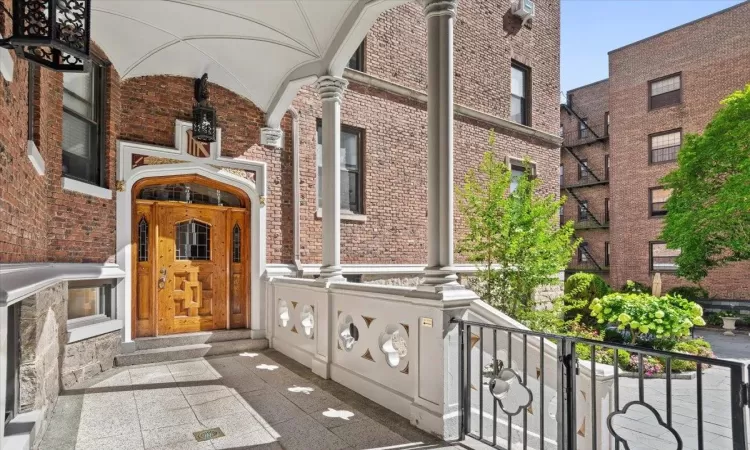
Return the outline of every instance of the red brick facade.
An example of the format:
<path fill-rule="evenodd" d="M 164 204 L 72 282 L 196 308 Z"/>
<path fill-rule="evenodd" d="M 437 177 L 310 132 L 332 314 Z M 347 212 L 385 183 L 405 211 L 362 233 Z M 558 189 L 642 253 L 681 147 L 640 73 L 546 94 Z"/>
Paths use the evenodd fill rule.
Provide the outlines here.
<path fill-rule="evenodd" d="M 38 262 L 42 261 L 99 262 L 115 260 L 115 202 L 61 189 L 62 75 L 40 69 L 38 148 L 47 166 L 44 176 L 37 175 L 26 155 L 27 123 L 27 63 L 16 60 L 14 82 L 0 84 L 0 262 Z M 426 258 L 426 104 L 352 81 L 342 104 L 342 124 L 364 129 L 364 222 L 343 221 L 341 250 L 343 263 L 424 263 Z M 510 0 L 461 0 L 455 30 L 455 103 L 502 118 L 509 117 L 511 60 L 531 67 L 531 118 L 533 129 L 556 135 L 559 82 L 559 1 L 538 2 L 534 22 L 525 28 L 510 13 Z M 224 157 L 242 157 L 267 163 L 266 233 L 267 263 L 289 263 L 293 262 L 292 118 L 288 113 L 282 122 L 285 140 L 282 150 L 260 145 L 260 129 L 264 124 L 264 113 L 251 102 L 221 87 L 212 86 L 211 103 L 217 108 Z M 193 80 L 167 75 L 120 80 L 116 69 L 107 68 L 107 189 L 115 189 L 117 139 L 172 147 L 174 143 L 174 121 L 191 119 Z M 366 38 L 365 73 L 423 92 L 426 87 L 426 23 L 418 0 L 388 12 L 378 20 Z M 557 193 L 558 150 L 555 145 L 458 115 L 455 127 L 455 182 L 460 183 L 469 169 L 477 166 L 488 146 L 490 128 L 496 128 L 497 138 L 494 150 L 499 156 L 528 157 L 536 163 L 545 193 Z M 319 263 L 322 255 L 321 222 L 316 216 L 316 121 L 321 115 L 321 102 L 312 87 L 301 90 L 292 104 L 300 115 L 301 251 L 302 263 Z M 457 217 L 457 239 L 461 229 L 461 220 Z M 96 55 L 106 60 L 104 52 L 97 51 Z"/>
<path fill-rule="evenodd" d="M 574 90 L 573 109 L 590 115 L 588 103 L 579 101 L 589 97 L 599 98 L 600 105 L 609 104 L 611 123 L 609 130 L 610 168 L 611 265 L 609 273 L 613 286 L 619 287 L 630 279 L 650 284 L 649 243 L 658 239 L 663 219 L 649 215 L 649 189 L 659 186 L 659 179 L 676 167 L 676 162 L 649 164 L 649 135 L 679 128 L 684 133 L 700 133 L 720 106 L 720 100 L 750 82 L 750 65 L 741 63 L 750 57 L 750 42 L 747 38 L 746 24 L 750 22 L 750 4 L 744 3 L 723 12 L 613 51 L 609 55 L 609 81 Z M 750 263 L 738 263 L 712 271 L 702 284 L 712 296 L 723 298 L 750 298 Z M 649 81 L 677 73 L 681 74 L 682 93 L 681 104 L 649 111 Z M 664 273 L 662 277 L 664 289 L 690 283 Z M 566 133 L 578 125 L 563 123 Z M 592 106 L 597 115 L 601 115 L 601 106 Z M 568 165 L 563 149 L 563 163 Z"/>

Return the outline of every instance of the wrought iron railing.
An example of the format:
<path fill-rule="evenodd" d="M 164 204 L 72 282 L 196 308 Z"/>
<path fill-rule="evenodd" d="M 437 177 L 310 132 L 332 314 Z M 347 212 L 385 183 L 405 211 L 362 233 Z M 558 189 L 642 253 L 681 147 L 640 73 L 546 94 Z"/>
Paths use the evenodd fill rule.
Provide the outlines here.
<path fill-rule="evenodd" d="M 742 381 L 747 367 L 741 362 L 684 354 L 574 337 L 548 334 L 512 327 L 455 319 L 459 329 L 459 438 L 470 436 L 496 448 L 511 449 L 600 450 L 633 450 L 643 448 L 748 450 L 744 409 L 747 404 L 748 386 Z M 657 362 L 663 366 L 663 374 L 656 380 L 651 370 Z"/>
<path fill-rule="evenodd" d="M 591 124 L 584 126 L 579 122 L 579 129 L 563 132 L 563 146 L 567 146 L 570 147 L 587 144 L 602 140 L 608 137 L 609 127 L 606 122 Z"/>

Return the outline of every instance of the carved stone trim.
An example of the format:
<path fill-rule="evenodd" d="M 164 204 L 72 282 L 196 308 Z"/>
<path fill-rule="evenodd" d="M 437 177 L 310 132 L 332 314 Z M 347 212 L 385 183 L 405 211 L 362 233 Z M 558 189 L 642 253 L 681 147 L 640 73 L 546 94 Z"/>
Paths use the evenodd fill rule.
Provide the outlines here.
<path fill-rule="evenodd" d="M 279 128 L 263 127 L 265 128 L 261 128 L 261 145 L 273 147 L 279 149 L 283 147 L 283 138 L 284 134 L 282 130 Z"/>
<path fill-rule="evenodd" d="M 315 84 L 315 88 L 318 92 L 322 101 L 334 101 L 341 102 L 343 99 L 343 94 L 348 85 L 348 81 L 344 78 L 331 76 L 321 76 Z"/>
<path fill-rule="evenodd" d="M 457 0 L 425 0 L 424 3 L 423 12 L 427 18 L 439 16 L 449 16 L 452 18 L 456 18 Z"/>

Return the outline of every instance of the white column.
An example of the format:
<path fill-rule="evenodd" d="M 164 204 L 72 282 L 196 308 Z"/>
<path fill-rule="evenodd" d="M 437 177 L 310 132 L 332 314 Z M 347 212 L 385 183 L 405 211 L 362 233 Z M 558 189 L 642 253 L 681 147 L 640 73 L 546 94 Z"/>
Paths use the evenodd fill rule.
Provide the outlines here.
<path fill-rule="evenodd" d="M 323 76 L 317 81 L 316 86 L 322 101 L 322 163 L 323 167 L 322 180 L 322 197 L 323 253 L 320 279 L 324 281 L 343 281 L 342 270 L 340 263 L 340 188 L 341 184 L 340 163 L 340 133 L 341 129 L 340 118 L 341 101 L 348 82 L 343 78 L 331 76 Z"/>
<path fill-rule="evenodd" d="M 438 291 L 457 287 L 457 276 L 453 265 L 453 28 L 456 12 L 457 0 L 424 0 L 424 10 L 427 20 L 428 50 L 428 183 L 428 263 L 425 273 L 424 287 Z"/>
<path fill-rule="evenodd" d="M 0 420 L 4 420 L 0 424 L 0 447 L 2 447 L 2 443 L 4 436 L 4 425 L 6 397 L 8 394 L 6 391 L 6 382 L 8 363 L 8 342 L 7 338 L 8 330 L 8 313 L 9 311 L 7 305 L 0 305 Z"/>

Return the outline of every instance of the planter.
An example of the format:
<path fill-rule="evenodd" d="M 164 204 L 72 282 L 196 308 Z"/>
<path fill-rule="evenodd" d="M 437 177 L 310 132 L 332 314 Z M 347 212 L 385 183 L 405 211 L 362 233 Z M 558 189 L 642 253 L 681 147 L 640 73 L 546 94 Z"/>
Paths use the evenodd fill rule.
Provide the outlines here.
<path fill-rule="evenodd" d="M 723 325 L 722 329 L 727 330 L 722 334 L 729 336 L 734 336 L 734 331 L 736 328 L 735 323 L 736 325 L 736 321 L 740 318 L 736 317 L 722 317 Z"/>

